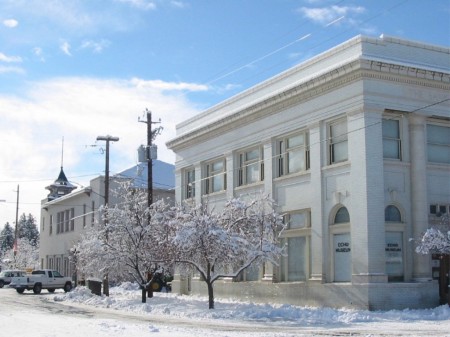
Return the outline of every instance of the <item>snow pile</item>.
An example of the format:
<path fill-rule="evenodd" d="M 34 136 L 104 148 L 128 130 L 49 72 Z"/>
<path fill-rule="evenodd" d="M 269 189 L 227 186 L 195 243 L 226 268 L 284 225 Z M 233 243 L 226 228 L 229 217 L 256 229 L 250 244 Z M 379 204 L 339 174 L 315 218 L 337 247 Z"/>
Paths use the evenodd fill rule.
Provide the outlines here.
<path fill-rule="evenodd" d="M 54 295 L 53 300 L 61 302 L 85 304 L 99 308 L 107 308 L 142 314 L 150 314 L 160 316 L 167 316 L 200 320 L 209 319 L 216 319 L 232 321 L 275 322 L 291 326 L 306 326 L 345 325 L 357 323 L 395 322 L 400 323 L 415 321 L 442 321 L 450 319 L 450 309 L 446 304 L 433 309 L 413 310 L 408 309 L 402 310 L 378 311 L 374 312 L 363 310 L 323 308 L 292 306 L 294 305 L 260 304 L 227 300 L 216 300 L 216 309 L 212 310 L 208 309 L 208 301 L 207 297 L 191 296 L 186 296 L 169 293 L 155 293 L 153 298 L 148 298 L 146 303 L 141 303 L 141 292 L 137 284 L 125 283 L 120 286 L 110 288 L 110 297 L 92 295 L 90 290 L 85 287 L 77 287 L 71 293 Z"/>

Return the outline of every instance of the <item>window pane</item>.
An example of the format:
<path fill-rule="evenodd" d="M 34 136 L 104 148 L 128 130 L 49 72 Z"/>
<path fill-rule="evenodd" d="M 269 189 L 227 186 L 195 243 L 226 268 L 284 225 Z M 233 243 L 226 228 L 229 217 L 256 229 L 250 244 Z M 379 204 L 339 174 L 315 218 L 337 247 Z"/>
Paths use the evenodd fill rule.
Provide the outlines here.
<path fill-rule="evenodd" d="M 331 135 L 332 138 L 343 137 L 346 139 L 347 135 L 347 126 L 346 122 L 342 122 L 334 124 L 333 123 L 330 127 Z"/>
<path fill-rule="evenodd" d="M 304 228 L 307 226 L 307 214 L 306 212 L 303 212 L 299 213 L 293 213 L 289 214 L 289 229 Z"/>
<path fill-rule="evenodd" d="M 347 160 L 348 159 L 347 148 L 347 142 L 340 142 L 342 143 L 333 144 L 332 147 L 332 163 L 335 163 Z"/>
<path fill-rule="evenodd" d="M 384 158 L 400 159 L 399 143 L 397 140 L 385 139 L 383 141 L 383 154 Z"/>
<path fill-rule="evenodd" d="M 212 178 L 213 191 L 211 192 L 216 192 L 221 191 L 224 189 L 223 182 L 223 178 L 221 173 L 220 175 L 212 177 L 211 180 Z"/>
<path fill-rule="evenodd" d="M 399 121 L 397 120 L 389 120 L 383 119 L 382 124 L 382 129 L 383 137 L 400 139 L 399 132 Z"/>
<path fill-rule="evenodd" d="M 298 146 L 304 145 L 305 143 L 304 134 L 302 134 L 288 138 L 288 148 L 292 148 Z"/>
<path fill-rule="evenodd" d="M 429 162 L 442 163 L 450 164 L 450 146 L 444 145 L 434 145 L 428 144 L 427 151 L 428 149 L 428 160 Z"/>
<path fill-rule="evenodd" d="M 385 221 L 388 222 L 401 222 L 401 214 L 397 207 L 391 205 L 385 208 Z"/>
<path fill-rule="evenodd" d="M 212 171 L 216 172 L 218 171 L 222 171 L 223 169 L 223 161 L 219 161 L 212 164 Z"/>
<path fill-rule="evenodd" d="M 258 181 L 259 181 L 259 163 L 255 163 L 248 166 L 247 165 L 246 176 L 246 182 L 247 184 L 254 183 Z"/>
<path fill-rule="evenodd" d="M 259 159 L 259 149 L 256 149 L 246 152 L 246 161 L 255 160 Z"/>
<path fill-rule="evenodd" d="M 296 237 L 294 238 L 288 238 L 288 266 L 287 264 L 288 272 L 288 281 L 301 281 L 306 279 L 305 264 L 305 253 L 306 237 Z"/>
<path fill-rule="evenodd" d="M 289 173 L 298 172 L 306 169 L 304 151 L 300 149 L 298 150 L 293 150 L 291 151 L 287 154 L 288 158 L 288 167 Z"/>
<path fill-rule="evenodd" d="M 445 144 L 450 145 L 450 127 L 447 127 L 435 125 L 427 125 L 427 135 L 428 143 L 441 144 Z"/>
<path fill-rule="evenodd" d="M 346 207 L 341 207 L 336 214 L 334 223 L 336 224 L 343 223 L 349 223 L 350 221 L 350 219 L 348 211 Z"/>

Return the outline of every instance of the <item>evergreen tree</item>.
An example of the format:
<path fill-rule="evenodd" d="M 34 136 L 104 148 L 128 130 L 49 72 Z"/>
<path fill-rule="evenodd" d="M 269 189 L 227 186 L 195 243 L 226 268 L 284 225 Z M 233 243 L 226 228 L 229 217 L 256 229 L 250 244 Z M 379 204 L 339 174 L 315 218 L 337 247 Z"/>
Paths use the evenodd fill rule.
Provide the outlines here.
<path fill-rule="evenodd" d="M 39 232 L 36 223 L 36 219 L 32 216 L 34 215 L 30 214 L 29 213 L 27 217 L 24 212 L 20 217 L 19 222 L 19 231 L 18 235 L 21 239 L 23 238 L 29 241 L 29 242 L 32 246 L 37 247 L 39 244 Z"/>
<path fill-rule="evenodd" d="M 14 230 L 11 225 L 7 222 L 4 227 L 2 231 L 0 233 L 0 249 L 3 253 L 4 252 L 13 248 L 14 240 Z"/>

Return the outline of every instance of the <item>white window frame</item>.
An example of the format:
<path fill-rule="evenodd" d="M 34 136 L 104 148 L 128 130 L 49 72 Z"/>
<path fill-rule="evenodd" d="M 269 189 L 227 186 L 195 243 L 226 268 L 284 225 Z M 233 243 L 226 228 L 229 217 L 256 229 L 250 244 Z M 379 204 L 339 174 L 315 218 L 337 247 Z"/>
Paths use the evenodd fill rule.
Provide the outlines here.
<path fill-rule="evenodd" d="M 306 171 L 310 169 L 310 164 L 309 131 L 296 132 L 298 133 L 291 134 L 279 139 L 276 141 L 277 161 L 277 177 L 285 176 L 290 174 L 294 174 L 299 172 Z M 291 164 L 295 163 L 295 159 L 293 159 L 294 154 L 296 159 L 298 155 L 300 156 L 302 161 L 301 167 L 295 168 L 291 167 Z M 303 136 L 303 144 L 295 145 L 290 145 L 291 140 L 299 136 Z M 300 155 L 297 153 L 301 151 Z"/>
<path fill-rule="evenodd" d="M 397 160 L 402 160 L 402 139 L 401 126 L 400 119 L 396 118 L 382 118 L 382 127 L 383 149 L 383 155 L 384 159 Z M 388 131 L 386 127 L 387 123 L 391 123 L 394 122 L 397 124 L 397 135 L 388 134 L 387 131 Z M 397 144 L 396 145 L 396 154 L 391 154 L 389 145 L 393 143 Z"/>
<path fill-rule="evenodd" d="M 256 146 L 239 152 L 237 155 L 238 170 L 237 181 L 237 186 L 244 186 L 252 184 L 258 183 L 264 180 L 264 163 L 263 148 L 260 146 Z M 258 155 L 255 157 L 251 157 L 250 154 L 255 153 Z M 253 177 L 252 173 L 256 173 L 257 177 Z"/>
<path fill-rule="evenodd" d="M 204 165 L 204 174 L 205 172 L 204 181 L 204 195 L 225 191 L 227 187 L 226 184 L 226 162 L 225 158 L 220 158 L 209 162 Z M 221 168 L 216 168 L 216 164 L 221 164 Z M 216 188 L 216 182 L 220 183 L 219 184 L 220 188 Z"/>
<path fill-rule="evenodd" d="M 329 156 L 328 160 L 330 166 L 331 165 L 347 161 L 348 159 L 348 128 L 347 119 L 339 119 L 328 124 L 328 152 Z M 337 147 L 342 148 L 340 147 L 345 147 L 345 155 L 340 158 L 336 158 Z M 346 130 L 337 133 L 336 127 L 342 126 Z"/>

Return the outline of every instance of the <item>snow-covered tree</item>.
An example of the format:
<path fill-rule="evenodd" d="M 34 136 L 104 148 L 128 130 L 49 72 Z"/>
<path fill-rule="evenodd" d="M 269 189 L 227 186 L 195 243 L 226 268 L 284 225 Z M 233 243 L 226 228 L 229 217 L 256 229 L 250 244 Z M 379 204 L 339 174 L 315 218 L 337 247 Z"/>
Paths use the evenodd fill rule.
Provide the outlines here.
<path fill-rule="evenodd" d="M 14 240 L 14 229 L 10 226 L 9 222 L 7 222 L 4 227 L 2 231 L 0 233 L 0 248 L 1 252 L 4 252 L 13 248 Z"/>
<path fill-rule="evenodd" d="M 31 214 L 30 215 L 29 213 L 27 217 L 24 212 L 20 217 L 19 222 L 18 230 L 18 234 L 19 238 L 25 238 L 30 244 L 34 246 L 38 246 L 39 244 L 39 233 L 35 217 Z"/>
<path fill-rule="evenodd" d="M 421 238 L 417 241 L 416 252 L 420 254 L 443 254 L 450 255 L 450 218 L 448 214 L 446 214 L 441 217 L 440 223 L 432 226 L 424 232 Z"/>
<path fill-rule="evenodd" d="M 152 209 L 158 209 L 158 215 L 165 214 L 164 210 L 169 207 L 163 200 L 152 205 L 150 211 L 147 206 L 147 195 L 145 190 L 135 189 L 129 181 L 121 183 L 119 189 L 115 192 L 121 202 L 114 207 L 102 208 L 103 220 L 106 220 L 106 225 L 99 230 L 91 232 L 84 236 L 76 247 L 77 269 L 87 274 L 106 274 L 110 276 L 121 277 L 125 273 L 132 277 L 140 286 L 142 290 L 142 302 L 146 301 L 145 292 L 149 290 L 152 279 L 147 278 L 149 274 L 154 275 L 159 267 L 154 262 L 158 260 L 160 266 L 166 259 L 161 249 L 165 246 L 163 240 L 168 240 L 168 236 L 160 241 L 160 237 L 165 231 L 160 229 L 161 222 L 152 219 Z"/>
<path fill-rule="evenodd" d="M 18 239 L 17 243 L 18 247 L 16 253 L 13 248 L 6 251 L 3 257 L 3 261 L 9 268 L 14 269 L 32 269 L 39 268 L 39 246 L 35 246 L 30 243 L 26 238 Z"/>
<path fill-rule="evenodd" d="M 255 199 L 247 202 L 239 198 L 229 200 L 221 211 L 211 210 L 206 203 L 192 207 L 178 207 L 169 221 L 174 230 L 173 244 L 172 251 L 175 255 L 174 261 L 197 271 L 208 287 L 209 309 L 214 309 L 214 292 L 213 285 L 216 280 L 227 277 L 235 278 L 246 269 L 267 261 L 277 264 L 277 260 L 284 250 L 279 244 L 278 235 L 283 228 L 282 216 L 275 212 L 273 201 L 267 196 L 260 195 Z"/>

